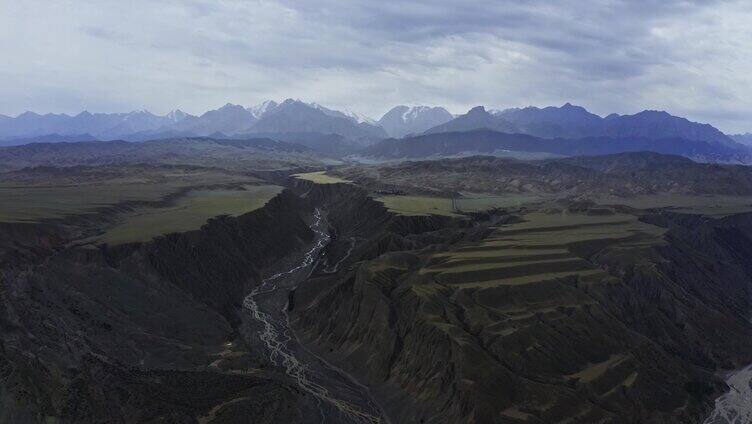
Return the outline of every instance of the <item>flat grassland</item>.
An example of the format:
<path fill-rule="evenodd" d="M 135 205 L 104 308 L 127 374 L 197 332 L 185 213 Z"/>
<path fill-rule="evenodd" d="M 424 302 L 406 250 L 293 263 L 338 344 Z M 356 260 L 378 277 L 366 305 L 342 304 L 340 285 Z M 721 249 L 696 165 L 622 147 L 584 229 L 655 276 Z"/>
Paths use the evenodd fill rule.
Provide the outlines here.
<path fill-rule="evenodd" d="M 348 180 L 326 174 L 326 171 L 319 171 L 315 172 L 296 174 L 292 176 L 299 179 L 311 181 L 318 184 L 325 184 L 348 183 L 352 182 Z"/>
<path fill-rule="evenodd" d="M 440 197 L 420 196 L 404 195 L 406 196 L 394 195 L 388 195 L 374 198 L 383 204 L 388 209 L 399 214 L 408 215 L 429 215 L 460 216 L 455 214 L 452 206 L 452 202 L 450 198 Z"/>
<path fill-rule="evenodd" d="M 188 167 L 116 166 L 105 170 L 92 168 L 48 171 L 29 171 L 25 173 L 7 174 L 0 176 L 0 222 L 32 222 L 94 212 L 98 209 L 127 202 L 158 202 L 166 197 L 194 188 L 222 185 L 239 185 L 259 182 L 254 178 L 212 169 Z"/>
<path fill-rule="evenodd" d="M 221 215 L 227 215 L 236 216 L 262 207 L 272 198 L 281 191 L 282 187 L 270 185 L 258 185 L 254 186 L 244 186 L 242 190 L 193 190 L 177 200 L 174 205 L 162 208 L 144 208 L 125 215 L 122 222 L 110 229 L 96 240 L 100 243 L 118 244 L 147 241 L 156 236 L 171 233 L 188 231 L 200 228 L 209 218 Z"/>
<path fill-rule="evenodd" d="M 459 216 L 459 212 L 474 212 L 498 208 L 510 208 L 528 206 L 557 199 L 557 196 L 547 195 L 514 194 L 506 195 L 490 195 L 474 193 L 463 193 L 462 197 L 456 197 L 453 202 L 451 198 L 419 195 L 387 195 L 374 198 L 392 211 L 404 215 L 430 215 Z M 637 209 L 662 209 L 691 214 L 700 214 L 715 217 L 721 217 L 737 213 L 752 212 L 752 196 L 714 195 L 654 194 L 652 195 L 640 195 L 632 197 L 602 196 L 594 199 L 598 204 L 611 206 L 622 205 Z"/>
<path fill-rule="evenodd" d="M 556 198 L 556 196 L 547 195 L 525 194 L 517 194 L 495 195 L 479 193 L 462 193 L 462 197 L 455 198 L 455 202 L 459 210 L 464 211 L 473 212 L 486 210 L 494 208 L 503 208 L 518 207 Z"/>

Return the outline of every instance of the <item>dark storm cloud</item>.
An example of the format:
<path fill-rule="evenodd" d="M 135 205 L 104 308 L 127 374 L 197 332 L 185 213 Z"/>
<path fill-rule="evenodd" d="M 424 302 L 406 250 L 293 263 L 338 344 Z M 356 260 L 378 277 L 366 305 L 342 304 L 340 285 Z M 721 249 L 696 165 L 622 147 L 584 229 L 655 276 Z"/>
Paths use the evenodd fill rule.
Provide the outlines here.
<path fill-rule="evenodd" d="M 579 103 L 598 113 L 631 113 L 645 108 L 664 109 L 732 131 L 751 129 L 752 86 L 747 75 L 752 61 L 751 5 L 742 1 L 523 1 L 334 1 L 216 1 L 131 1 L 33 2 L 10 3 L 0 18 L 0 45 L 8 62 L 0 72 L 0 112 L 15 114 L 27 109 L 73 112 L 85 108 L 149 108 L 162 113 L 176 106 L 196 113 L 229 101 L 248 105 L 266 98 L 296 97 L 377 116 L 396 103 L 441 104 L 459 113 L 478 103 L 493 107 Z"/>

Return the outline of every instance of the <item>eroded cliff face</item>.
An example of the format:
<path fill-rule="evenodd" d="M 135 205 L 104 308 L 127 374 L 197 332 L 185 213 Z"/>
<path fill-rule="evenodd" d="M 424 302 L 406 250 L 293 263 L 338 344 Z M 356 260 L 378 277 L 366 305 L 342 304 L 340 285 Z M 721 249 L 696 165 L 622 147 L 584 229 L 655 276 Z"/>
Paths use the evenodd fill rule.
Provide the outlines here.
<path fill-rule="evenodd" d="M 328 263 L 295 291 L 291 319 L 298 336 L 317 353 L 359 378 L 396 422 L 465 422 L 488 423 L 535 422 L 699 422 L 711 407 L 714 396 L 726 388 L 713 372 L 751 362 L 752 328 L 749 323 L 752 281 L 751 214 L 715 220 L 671 213 L 642 218 L 666 229 L 659 243 L 605 241 L 567 244 L 565 248 L 588 268 L 599 272 L 587 277 L 545 278 L 518 284 L 463 285 L 427 272 L 447 250 L 473 245 L 491 231 L 462 221 L 432 217 L 395 217 L 367 199 L 338 202 L 331 194 L 321 197 L 329 202 L 330 220 L 340 246 L 332 244 L 330 261 L 338 261 L 336 273 Z M 329 192 L 350 190 L 341 184 L 324 188 Z M 315 188 L 306 187 L 308 197 L 321 195 Z"/>
<path fill-rule="evenodd" d="M 65 247 L 64 233 L 52 229 L 22 226 L 3 234 L 3 263 L 0 290 L 0 422 L 193 422 L 204 416 L 206 422 L 235 422 L 250 419 L 256 422 L 302 422 L 313 400 L 302 400 L 295 386 L 263 372 L 246 373 L 220 369 L 217 365 L 224 357 L 247 364 L 239 370 L 264 367 L 264 360 L 244 349 L 237 333 L 237 312 L 247 291 L 260 281 L 260 275 L 274 268 L 280 260 L 299 252 L 313 237 L 305 221 L 312 210 L 310 204 L 287 191 L 271 201 L 266 207 L 236 218 L 216 218 L 200 230 L 167 236 L 148 243 L 96 249 Z M 224 404 L 220 415 L 214 408 Z"/>

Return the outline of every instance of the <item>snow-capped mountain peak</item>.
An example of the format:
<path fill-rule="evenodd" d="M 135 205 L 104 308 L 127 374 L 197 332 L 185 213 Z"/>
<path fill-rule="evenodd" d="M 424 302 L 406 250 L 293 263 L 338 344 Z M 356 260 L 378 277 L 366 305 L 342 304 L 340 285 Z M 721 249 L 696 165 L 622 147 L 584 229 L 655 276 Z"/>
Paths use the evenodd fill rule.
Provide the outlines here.
<path fill-rule="evenodd" d="M 180 122 L 189 117 L 189 115 L 179 109 L 175 109 L 167 114 L 165 117 L 171 122 L 174 123 Z"/>
<path fill-rule="evenodd" d="M 429 113 L 433 109 L 428 106 L 414 106 L 412 107 L 406 107 L 404 113 L 402 114 L 402 118 L 403 122 L 411 122 L 416 120 L 420 118 L 424 114 Z"/>
<path fill-rule="evenodd" d="M 337 110 L 331 109 L 317 103 L 313 102 L 308 104 L 310 106 L 316 109 L 321 111 L 330 116 L 341 117 L 348 119 L 357 124 L 366 123 L 372 125 L 376 125 L 376 121 L 368 117 L 346 109 L 344 110 Z"/>
<path fill-rule="evenodd" d="M 152 113 L 145 109 L 141 109 L 139 110 L 135 110 L 131 112 L 121 115 L 122 117 L 123 115 L 123 120 L 138 119 L 156 118 L 156 116 L 152 114 Z"/>
<path fill-rule="evenodd" d="M 259 119 L 269 112 L 273 110 L 279 106 L 277 102 L 273 100 L 266 100 L 261 103 L 250 107 L 246 109 L 252 114 L 255 119 Z"/>
<path fill-rule="evenodd" d="M 401 105 L 393 108 L 384 115 L 378 122 L 392 137 L 401 137 L 413 133 L 419 133 L 440 124 L 450 121 L 454 117 L 447 110 L 441 107 L 433 107 L 420 105 L 416 106 L 409 106 Z"/>
<path fill-rule="evenodd" d="M 373 125 L 377 125 L 377 121 L 373 119 L 364 115 L 359 114 L 350 110 L 343 110 L 342 113 L 346 115 L 351 119 L 358 123 L 365 123 Z"/>

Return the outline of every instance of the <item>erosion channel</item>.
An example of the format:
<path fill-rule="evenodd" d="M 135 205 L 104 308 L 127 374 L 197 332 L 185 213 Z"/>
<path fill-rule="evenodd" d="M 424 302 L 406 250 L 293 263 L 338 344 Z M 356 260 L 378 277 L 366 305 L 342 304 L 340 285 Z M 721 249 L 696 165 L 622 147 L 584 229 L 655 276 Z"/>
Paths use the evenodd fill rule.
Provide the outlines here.
<path fill-rule="evenodd" d="M 715 408 L 704 424 L 748 424 L 752 422 L 752 365 L 730 374 L 726 382 L 730 390 L 715 400 Z"/>
<path fill-rule="evenodd" d="M 322 211 L 315 208 L 311 229 L 316 233 L 313 246 L 303 254 L 299 261 L 286 270 L 279 272 L 264 279 L 262 284 L 256 287 L 244 299 L 243 306 L 249 311 L 250 327 L 259 329 L 252 337 L 258 337 L 266 347 L 271 363 L 282 368 L 285 373 L 298 384 L 300 388 L 315 398 L 319 404 L 320 422 L 380 423 L 385 421 L 379 407 L 372 401 L 366 388 L 361 385 L 345 372 L 329 364 L 306 349 L 300 344 L 289 326 L 287 313 L 290 290 L 294 290 L 309 274 L 314 265 L 331 238 L 327 232 L 326 220 Z"/>

